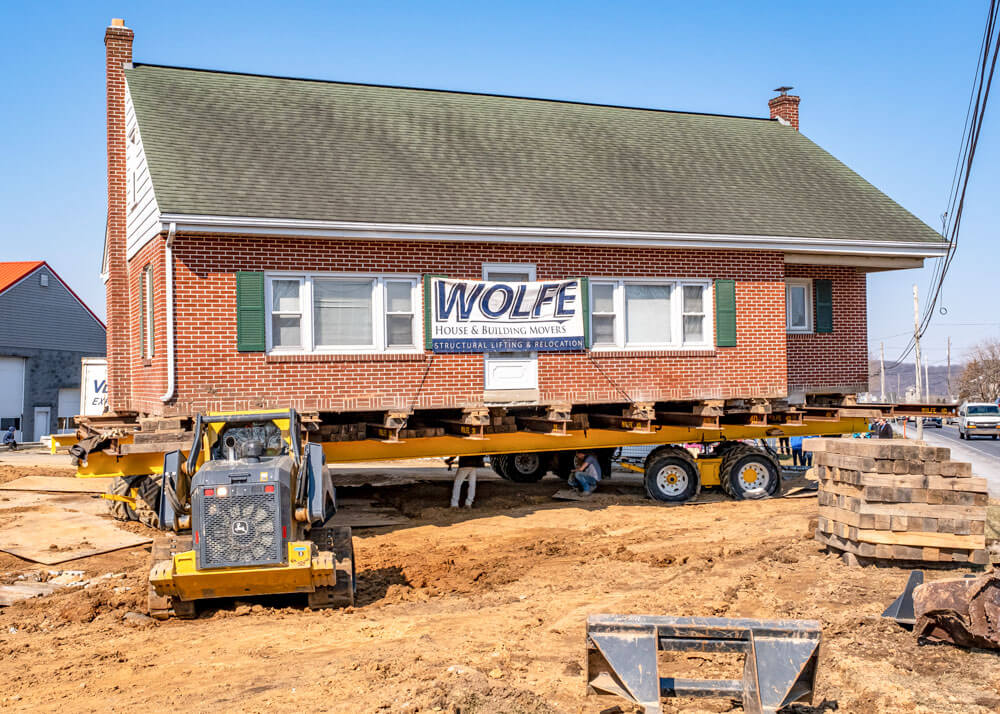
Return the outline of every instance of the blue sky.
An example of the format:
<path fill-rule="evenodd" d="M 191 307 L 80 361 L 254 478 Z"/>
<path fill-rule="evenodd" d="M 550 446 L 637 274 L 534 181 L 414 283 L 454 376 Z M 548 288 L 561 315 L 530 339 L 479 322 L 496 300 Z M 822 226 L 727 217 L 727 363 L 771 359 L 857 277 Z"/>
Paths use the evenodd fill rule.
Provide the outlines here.
<path fill-rule="evenodd" d="M 98 275 L 105 221 L 105 181 L 103 33 L 111 17 L 122 17 L 135 32 L 135 61 L 330 79 L 490 92 L 729 114 L 766 115 L 771 88 L 789 83 L 801 97 L 802 131 L 936 229 L 947 199 L 985 18 L 986 0 L 947 2 L 617 2 L 354 2 L 86 2 L 4 3 L 0 9 L 0 66 L 6 68 L 1 120 L 0 260 L 46 259 L 100 315 L 105 297 Z M 961 245 L 943 292 L 949 315 L 937 316 L 923 348 L 932 365 L 945 362 L 945 337 L 951 334 L 955 359 L 980 339 L 1000 335 L 1000 296 L 994 297 L 1000 258 L 990 247 L 998 222 L 997 180 L 1000 175 L 1000 110 L 995 101 L 985 123 L 967 203 Z M 871 274 L 869 281 L 869 337 L 874 353 L 884 340 L 888 359 L 899 353 L 912 329 L 912 283 L 926 293 L 931 270 Z"/>

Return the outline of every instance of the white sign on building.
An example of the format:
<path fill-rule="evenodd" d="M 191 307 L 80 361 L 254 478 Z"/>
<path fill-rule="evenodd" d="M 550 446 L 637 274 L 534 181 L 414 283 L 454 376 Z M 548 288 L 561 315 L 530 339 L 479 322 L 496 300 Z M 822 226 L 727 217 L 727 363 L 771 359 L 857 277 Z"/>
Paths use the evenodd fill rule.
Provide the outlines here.
<path fill-rule="evenodd" d="M 82 362 L 80 400 L 80 415 L 95 416 L 102 414 L 106 411 L 108 402 L 107 379 L 107 360 L 102 358 L 84 358 Z"/>
<path fill-rule="evenodd" d="M 585 350 L 586 283 L 583 279 L 529 282 L 496 282 L 430 277 L 425 303 L 428 313 L 429 348 L 436 353 L 481 353 L 504 352 L 571 351 Z"/>

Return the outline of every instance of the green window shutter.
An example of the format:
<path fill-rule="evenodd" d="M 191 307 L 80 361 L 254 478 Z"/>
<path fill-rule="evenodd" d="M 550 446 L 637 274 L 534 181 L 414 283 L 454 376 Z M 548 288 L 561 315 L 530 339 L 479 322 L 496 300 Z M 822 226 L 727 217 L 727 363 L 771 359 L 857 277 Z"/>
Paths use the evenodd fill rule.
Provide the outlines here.
<path fill-rule="evenodd" d="M 584 345 L 585 350 L 591 349 L 591 308 L 589 294 L 589 278 L 584 277 L 580 279 L 581 285 L 581 298 L 583 313 Z"/>
<path fill-rule="evenodd" d="M 827 279 L 818 279 L 814 281 L 814 290 L 816 317 L 816 333 L 833 333 L 833 327 L 832 281 Z"/>
<path fill-rule="evenodd" d="M 720 347 L 735 347 L 737 343 L 735 280 L 716 280 L 714 284 L 714 292 L 716 319 L 716 344 Z"/>
<path fill-rule="evenodd" d="M 431 280 L 432 276 L 429 274 L 423 274 L 423 296 L 424 318 L 424 349 L 428 351 L 432 350 L 432 340 L 431 323 L 432 317 L 431 308 L 432 304 L 431 285 Z"/>
<path fill-rule="evenodd" d="M 243 352 L 259 352 L 266 350 L 265 329 L 265 301 L 264 274 L 260 272 L 239 271 L 236 275 L 237 321 L 237 350 Z"/>
<path fill-rule="evenodd" d="M 424 318 L 424 348 L 428 351 L 432 351 L 432 331 L 431 327 L 432 321 L 432 309 L 433 299 L 431 286 L 432 284 L 432 278 L 445 278 L 448 276 L 437 274 L 423 274 L 423 296 Z"/>

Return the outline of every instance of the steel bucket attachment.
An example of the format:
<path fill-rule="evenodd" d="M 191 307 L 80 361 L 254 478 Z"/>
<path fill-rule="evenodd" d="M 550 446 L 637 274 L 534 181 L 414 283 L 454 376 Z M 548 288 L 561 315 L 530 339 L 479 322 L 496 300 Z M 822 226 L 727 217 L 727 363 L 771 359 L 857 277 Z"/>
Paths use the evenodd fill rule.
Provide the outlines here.
<path fill-rule="evenodd" d="M 588 693 L 618 695 L 643 708 L 647 714 L 660 714 L 660 697 L 727 697 L 741 699 L 744 710 L 750 714 L 772 713 L 793 702 L 812 699 L 821 633 L 820 623 L 813 621 L 611 615 L 592 615 L 587 619 L 587 673 Z M 731 680 L 702 680 L 659 677 L 657 665 L 658 650 L 712 652 L 736 652 L 744 654 L 743 678 Z"/>
<path fill-rule="evenodd" d="M 924 575 L 922 571 L 915 570 L 910 573 L 904 590 L 882 614 L 882 617 L 894 619 L 901 626 L 912 628 L 916 620 L 914 613 L 913 592 L 916 587 L 922 585 L 924 580 Z"/>

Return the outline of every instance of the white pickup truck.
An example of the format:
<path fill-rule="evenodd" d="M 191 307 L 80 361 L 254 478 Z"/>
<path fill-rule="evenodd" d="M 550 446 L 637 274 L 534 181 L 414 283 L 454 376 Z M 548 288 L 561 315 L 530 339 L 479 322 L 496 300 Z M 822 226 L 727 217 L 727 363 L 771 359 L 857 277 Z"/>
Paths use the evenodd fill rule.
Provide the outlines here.
<path fill-rule="evenodd" d="M 964 402 L 958 409 L 958 429 L 960 439 L 970 439 L 974 436 L 991 436 L 995 441 L 1000 433 L 1000 408 L 995 403 L 983 402 Z"/>

